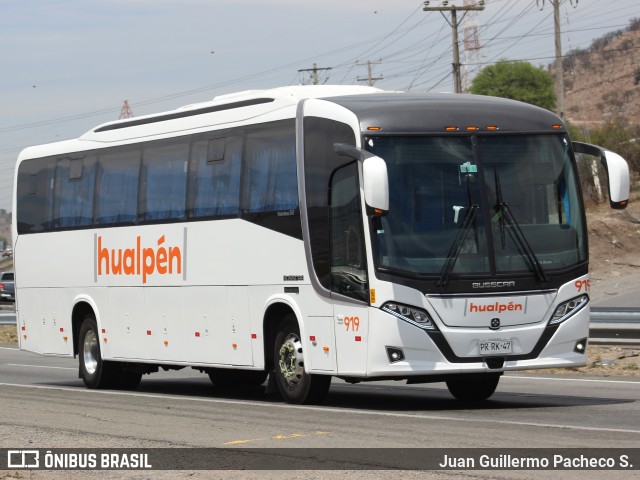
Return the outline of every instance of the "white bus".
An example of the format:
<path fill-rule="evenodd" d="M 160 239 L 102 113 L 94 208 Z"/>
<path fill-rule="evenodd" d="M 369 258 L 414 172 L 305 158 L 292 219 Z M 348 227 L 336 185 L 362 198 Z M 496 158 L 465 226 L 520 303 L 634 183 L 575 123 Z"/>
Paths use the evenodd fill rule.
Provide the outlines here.
<path fill-rule="evenodd" d="M 461 400 L 483 400 L 492 395 L 504 371 L 584 365 L 589 323 L 588 237 L 573 149 L 598 155 L 607 169 L 611 206 L 623 209 L 628 199 L 629 177 L 627 163 L 618 155 L 589 145 L 572 146 L 562 121 L 546 110 L 514 101 L 469 95 L 393 93 L 365 87 L 322 86 L 242 92 L 165 113 L 102 124 L 74 140 L 27 148 L 20 155 L 16 166 L 13 233 L 17 292 L 16 303 L 20 348 L 47 355 L 78 356 L 80 376 L 88 388 L 134 388 L 146 372 L 192 367 L 208 374 L 215 385 L 260 385 L 268 378 L 288 403 L 321 402 L 334 376 L 350 382 L 390 379 L 415 383 L 445 381 L 452 395 Z"/>

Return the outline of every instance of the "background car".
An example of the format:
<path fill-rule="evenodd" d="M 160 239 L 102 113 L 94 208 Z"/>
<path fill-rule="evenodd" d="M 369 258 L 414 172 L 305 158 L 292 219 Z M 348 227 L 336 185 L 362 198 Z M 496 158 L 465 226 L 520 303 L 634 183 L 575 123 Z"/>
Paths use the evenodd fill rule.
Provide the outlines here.
<path fill-rule="evenodd" d="M 6 301 L 15 302 L 15 293 L 14 276 L 14 272 L 0 272 L 0 301 Z"/>

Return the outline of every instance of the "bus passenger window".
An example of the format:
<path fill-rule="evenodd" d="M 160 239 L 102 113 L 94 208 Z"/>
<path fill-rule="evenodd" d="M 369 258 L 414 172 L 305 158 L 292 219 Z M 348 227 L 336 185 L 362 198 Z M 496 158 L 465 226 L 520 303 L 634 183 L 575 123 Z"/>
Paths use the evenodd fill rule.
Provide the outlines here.
<path fill-rule="evenodd" d="M 93 206 L 95 179 L 96 161 L 95 155 L 90 155 L 83 158 L 72 159 L 64 158 L 58 160 L 56 170 L 54 204 L 54 227 L 63 228 L 87 226 L 91 225 L 93 221 Z"/>
<path fill-rule="evenodd" d="M 184 218 L 185 212 L 187 167 L 187 162 L 189 151 L 189 142 L 184 142 L 170 144 L 156 144 L 144 149 L 142 167 L 142 187 L 140 202 L 140 220 L 145 221 L 177 219 Z"/>
<path fill-rule="evenodd" d="M 51 187 L 53 174 L 55 167 L 55 158 L 45 158 L 25 161 L 19 167 L 16 190 L 17 202 L 19 206 L 16 216 L 18 233 L 32 233 L 45 231 L 52 228 L 52 191 Z"/>
<path fill-rule="evenodd" d="M 294 128 L 283 122 L 279 125 L 257 128 L 247 134 L 245 147 L 243 184 L 243 211 L 247 213 L 274 212 L 298 209 L 298 200 Z"/>
<path fill-rule="evenodd" d="M 242 137 L 232 133 L 223 138 L 219 137 L 213 139 L 205 138 L 199 139 L 193 142 L 191 150 L 189 174 L 189 200 L 188 214 L 191 218 L 236 217 L 239 213 L 242 143 Z"/>
<path fill-rule="evenodd" d="M 137 219 L 138 189 L 138 184 L 140 165 L 140 154 L 138 150 L 102 154 L 99 158 L 99 168 L 96 188 L 97 192 L 95 220 L 95 224 L 116 224 L 120 223 L 129 224 L 135 223 Z"/>

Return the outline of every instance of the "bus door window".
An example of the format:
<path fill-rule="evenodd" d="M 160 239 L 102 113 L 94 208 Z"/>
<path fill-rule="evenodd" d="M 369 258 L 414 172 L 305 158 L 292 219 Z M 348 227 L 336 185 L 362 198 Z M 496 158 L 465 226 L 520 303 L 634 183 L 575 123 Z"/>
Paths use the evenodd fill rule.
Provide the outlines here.
<path fill-rule="evenodd" d="M 354 162 L 336 170 L 330 180 L 330 237 L 331 259 L 331 288 L 333 292 L 363 301 L 368 301 L 368 283 L 360 193 L 358 177 L 358 164 Z"/>

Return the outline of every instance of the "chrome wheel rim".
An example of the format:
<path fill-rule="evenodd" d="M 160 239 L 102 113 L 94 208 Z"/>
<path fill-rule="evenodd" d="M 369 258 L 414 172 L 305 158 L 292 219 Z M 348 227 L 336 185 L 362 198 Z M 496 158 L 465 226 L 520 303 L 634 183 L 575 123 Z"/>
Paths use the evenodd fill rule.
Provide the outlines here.
<path fill-rule="evenodd" d="M 302 344 L 298 335 L 291 333 L 284 340 L 279 350 L 279 368 L 282 376 L 289 388 L 294 389 L 302 379 L 304 374 L 304 361 L 302 351 Z"/>
<path fill-rule="evenodd" d="M 98 347 L 98 340 L 96 334 L 93 330 L 89 330 L 86 334 L 84 338 L 83 347 L 83 360 L 84 366 L 87 372 L 92 375 L 96 372 L 98 363 L 98 356 L 99 352 Z"/>

